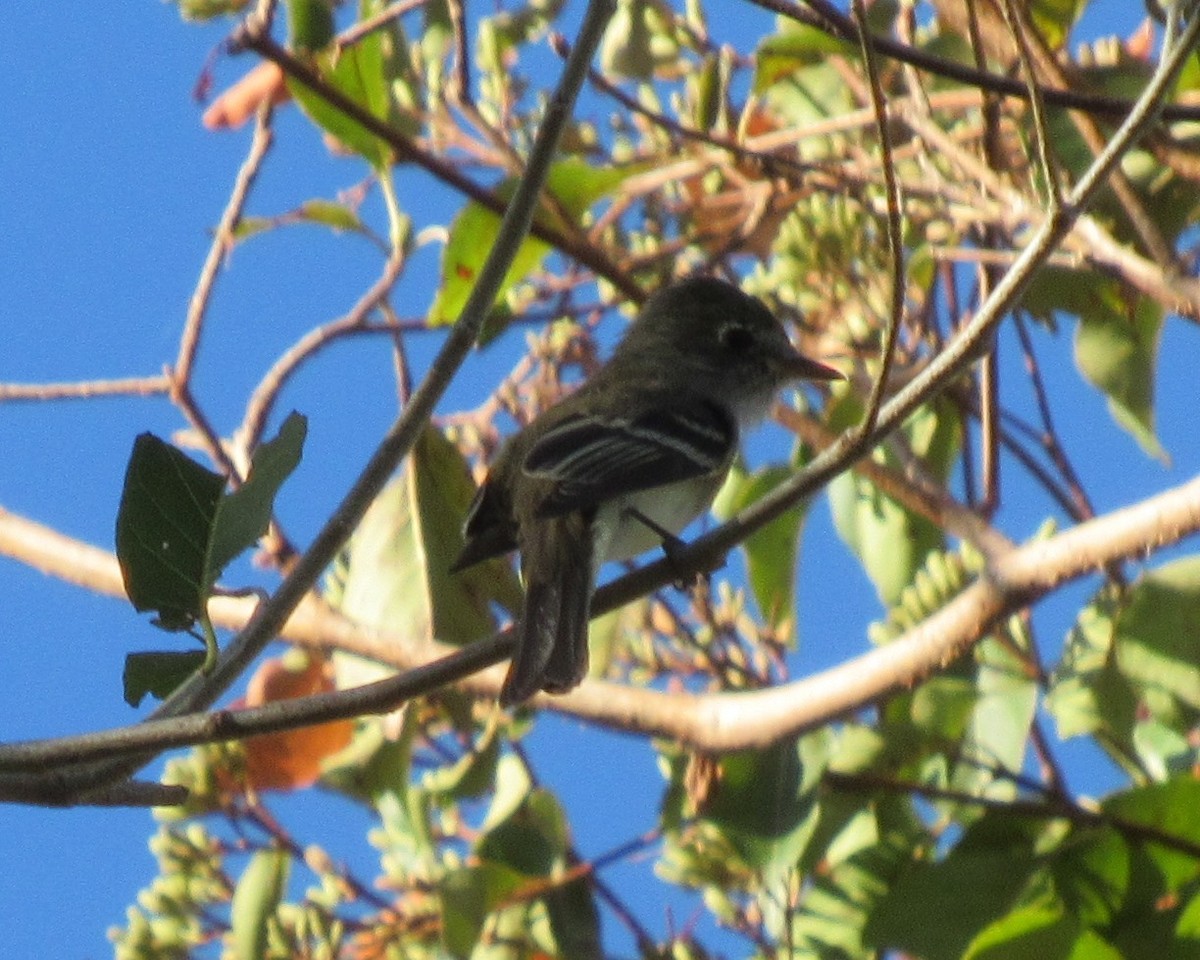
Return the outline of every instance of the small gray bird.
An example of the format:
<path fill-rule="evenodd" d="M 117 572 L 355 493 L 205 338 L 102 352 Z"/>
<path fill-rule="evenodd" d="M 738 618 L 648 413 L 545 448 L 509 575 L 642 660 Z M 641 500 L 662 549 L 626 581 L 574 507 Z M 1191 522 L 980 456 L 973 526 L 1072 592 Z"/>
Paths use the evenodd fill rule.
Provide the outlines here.
<path fill-rule="evenodd" d="M 791 381 L 841 379 L 840 372 L 801 355 L 792 347 L 781 324 L 759 300 L 720 279 L 697 277 L 674 283 L 651 296 L 606 365 L 582 387 L 542 413 L 503 445 L 471 506 L 464 525 L 465 546 L 453 570 L 519 548 L 525 595 L 515 654 L 499 697 L 502 705 L 520 704 L 539 690 L 562 694 L 580 684 L 588 669 L 587 627 L 596 574 L 603 562 L 628 559 L 668 541 L 710 506 L 735 456 L 741 432 L 765 418 L 776 392 Z"/>

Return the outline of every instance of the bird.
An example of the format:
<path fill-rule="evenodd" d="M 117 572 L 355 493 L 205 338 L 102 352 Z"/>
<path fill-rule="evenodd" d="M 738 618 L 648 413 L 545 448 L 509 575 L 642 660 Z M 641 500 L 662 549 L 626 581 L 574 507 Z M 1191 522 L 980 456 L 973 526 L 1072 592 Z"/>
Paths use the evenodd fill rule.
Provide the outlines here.
<path fill-rule="evenodd" d="M 669 549 L 685 526 L 709 508 L 736 455 L 741 434 L 765 418 L 776 393 L 790 382 L 844 379 L 838 370 L 802 355 L 791 344 L 782 325 L 762 301 L 724 279 L 696 275 L 667 285 L 649 297 L 609 359 L 582 387 L 546 409 L 503 443 L 468 509 L 463 526 L 464 545 L 451 571 L 518 549 L 525 598 L 517 622 L 515 651 L 498 699 L 503 707 L 519 705 L 540 691 L 566 693 L 581 683 L 588 670 L 587 628 L 596 575 L 604 562 L 630 559 L 660 545 Z"/>

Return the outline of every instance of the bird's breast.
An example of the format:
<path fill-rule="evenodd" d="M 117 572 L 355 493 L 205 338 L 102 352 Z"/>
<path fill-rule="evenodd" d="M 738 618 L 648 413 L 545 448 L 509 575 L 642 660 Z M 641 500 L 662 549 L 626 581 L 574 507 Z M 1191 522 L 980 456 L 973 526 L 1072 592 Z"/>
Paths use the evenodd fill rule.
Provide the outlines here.
<path fill-rule="evenodd" d="M 661 545 L 663 537 L 636 517 L 634 512 L 650 519 L 656 526 L 673 534 L 678 534 L 693 520 L 708 509 L 721 484 L 724 475 L 718 473 L 623 495 L 603 504 L 598 511 L 594 523 L 594 542 L 598 563 L 627 560 Z"/>

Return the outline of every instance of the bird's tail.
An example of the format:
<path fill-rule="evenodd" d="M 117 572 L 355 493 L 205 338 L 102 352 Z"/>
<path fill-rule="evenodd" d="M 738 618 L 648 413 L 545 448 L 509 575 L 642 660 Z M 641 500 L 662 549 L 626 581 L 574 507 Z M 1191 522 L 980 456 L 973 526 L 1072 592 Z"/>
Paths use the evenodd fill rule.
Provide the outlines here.
<path fill-rule="evenodd" d="M 593 581 L 593 541 L 590 523 L 579 513 L 541 521 L 521 545 L 525 600 L 519 624 L 516 649 L 499 698 L 501 705 L 510 706 L 523 702 L 540 690 L 556 693 L 568 692 L 581 682 L 588 670 L 587 630 Z"/>

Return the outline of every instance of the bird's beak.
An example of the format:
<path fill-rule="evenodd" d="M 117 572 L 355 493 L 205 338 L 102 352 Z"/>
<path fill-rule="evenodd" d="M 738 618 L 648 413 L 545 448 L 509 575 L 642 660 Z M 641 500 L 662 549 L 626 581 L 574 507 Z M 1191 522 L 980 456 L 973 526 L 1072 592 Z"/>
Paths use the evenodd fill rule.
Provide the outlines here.
<path fill-rule="evenodd" d="M 801 380 L 823 381 L 844 380 L 845 376 L 839 371 L 831 367 L 809 358 L 792 349 L 783 358 L 783 367 L 790 379 Z"/>

